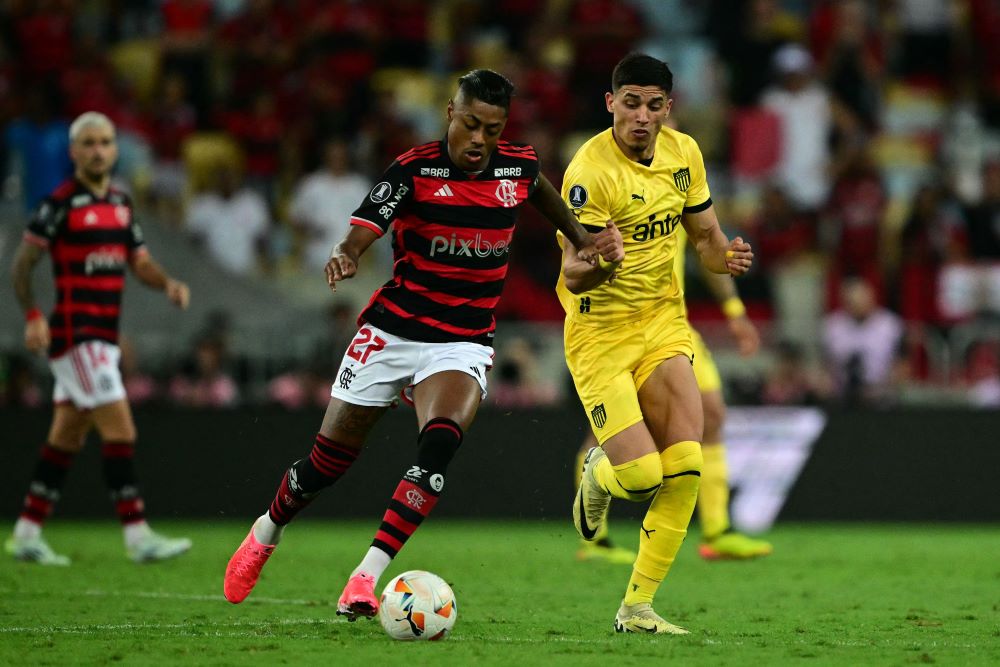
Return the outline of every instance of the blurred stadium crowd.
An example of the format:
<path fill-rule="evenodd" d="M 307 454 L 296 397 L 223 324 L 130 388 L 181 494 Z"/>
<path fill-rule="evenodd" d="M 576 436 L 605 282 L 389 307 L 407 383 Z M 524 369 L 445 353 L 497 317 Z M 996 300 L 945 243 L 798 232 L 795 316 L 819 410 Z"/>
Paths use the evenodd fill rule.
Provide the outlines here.
<path fill-rule="evenodd" d="M 146 224 L 195 246 L 187 261 L 214 263 L 222 276 L 273 283 L 294 303 L 301 281 L 317 281 L 331 245 L 345 233 L 349 214 L 392 159 L 415 144 L 443 135 L 445 102 L 457 75 L 474 67 L 492 67 L 512 79 L 518 91 L 504 137 L 534 144 L 553 183 L 582 141 L 610 124 L 603 100 L 615 62 L 631 49 L 666 58 L 675 72 L 673 123 L 697 139 L 706 157 L 713 197 L 727 233 L 745 236 L 757 250 L 758 264 L 740 286 L 749 311 L 764 333 L 766 351 L 755 360 L 740 360 L 726 340 L 724 318 L 693 275 L 688 281 L 692 319 L 717 352 L 734 402 L 775 404 L 939 402 L 1000 406 L 1000 5 L 993 0 L 285 0 L 5 0 L 0 11 L 0 110 L 3 192 L 20 228 L 29 209 L 68 174 L 68 121 L 85 110 L 103 111 L 118 125 L 121 154 L 117 178 L 135 197 Z M 351 336 L 356 305 L 343 301 L 314 310 L 330 326 L 284 364 L 266 364 L 234 342 L 225 311 L 208 317 L 203 333 L 160 360 L 138 357 L 126 341 L 123 362 L 131 400 L 222 407 L 265 400 L 293 407 L 326 404 L 328 383 Z M 492 399 L 504 407 L 563 401 L 570 395 L 560 361 L 562 312 L 552 292 L 560 258 L 550 227 L 527 207 L 519 223 L 501 318 L 518 324 L 501 324 Z M 0 405 L 41 405 L 47 400 L 46 376 L 14 340 L 4 340 Z M 13 302 L 4 304 L 4 318 L 19 321 Z"/>

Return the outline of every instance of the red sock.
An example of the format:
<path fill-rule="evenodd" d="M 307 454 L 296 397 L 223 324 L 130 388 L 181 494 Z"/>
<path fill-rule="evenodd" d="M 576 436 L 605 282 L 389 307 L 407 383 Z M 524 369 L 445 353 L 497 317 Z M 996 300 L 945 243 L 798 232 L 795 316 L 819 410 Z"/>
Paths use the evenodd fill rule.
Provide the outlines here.
<path fill-rule="evenodd" d="M 134 465 L 134 443 L 125 441 L 109 441 L 103 443 L 101 452 L 105 480 L 117 513 L 122 524 L 130 524 L 145 521 L 144 504 L 137 483 Z"/>
<path fill-rule="evenodd" d="M 357 458 L 359 451 L 327 438 L 321 434 L 317 434 L 310 456 L 297 462 L 290 467 L 282 479 L 275 497 L 269 509 L 270 518 L 276 525 L 286 525 L 325 488 L 331 485 L 345 473 Z"/>
<path fill-rule="evenodd" d="M 58 500 L 65 478 L 75 454 L 55 449 L 50 443 L 44 443 L 41 448 L 38 461 L 24 503 L 20 518 L 42 525 L 51 514 L 55 504 Z"/>

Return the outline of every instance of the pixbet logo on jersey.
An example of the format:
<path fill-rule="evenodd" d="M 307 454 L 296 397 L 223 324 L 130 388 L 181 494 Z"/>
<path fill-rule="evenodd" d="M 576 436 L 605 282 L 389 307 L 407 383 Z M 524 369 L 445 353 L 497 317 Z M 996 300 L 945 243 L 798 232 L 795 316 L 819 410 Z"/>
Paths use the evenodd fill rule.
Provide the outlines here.
<path fill-rule="evenodd" d="M 438 254 L 445 254 L 471 257 L 475 255 L 483 259 L 491 255 L 500 256 L 509 252 L 509 246 L 510 238 L 492 243 L 483 239 L 481 234 L 477 233 L 473 239 L 458 238 L 457 234 L 452 234 L 450 238 L 442 235 L 436 235 L 431 240 L 430 256 L 433 257 Z"/>
<path fill-rule="evenodd" d="M 85 274 L 90 275 L 98 271 L 119 270 L 123 268 L 127 261 L 124 251 L 116 248 L 103 248 L 94 252 L 88 254 L 85 259 Z"/>

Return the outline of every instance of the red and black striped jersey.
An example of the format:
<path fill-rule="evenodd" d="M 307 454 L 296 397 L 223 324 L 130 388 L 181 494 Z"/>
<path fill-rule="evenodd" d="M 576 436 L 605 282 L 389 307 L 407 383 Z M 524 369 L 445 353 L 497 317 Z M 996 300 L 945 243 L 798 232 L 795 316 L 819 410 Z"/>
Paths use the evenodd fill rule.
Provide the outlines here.
<path fill-rule="evenodd" d="M 51 334 L 50 357 L 59 357 L 71 347 L 83 341 L 99 340 L 117 344 L 120 306 L 125 280 L 125 269 L 130 260 L 139 253 L 146 252 L 141 230 L 133 218 L 131 201 L 126 194 L 113 188 L 101 199 L 79 181 L 72 179 L 62 184 L 43 200 L 29 222 L 24 235 L 25 241 L 49 250 L 53 265 L 57 295 L 55 308 L 49 319 Z"/>
<path fill-rule="evenodd" d="M 376 291 L 359 319 L 402 337 L 423 342 L 446 342 L 469 341 L 491 346 L 495 328 L 494 312 L 504 286 L 517 210 L 531 195 L 538 184 L 539 162 L 532 146 L 500 141 L 483 170 L 472 176 L 456 166 L 449 158 L 445 139 L 418 146 L 395 159 L 351 218 L 351 224 L 364 226 L 381 235 L 393 227 L 394 270 L 392 279 Z"/>

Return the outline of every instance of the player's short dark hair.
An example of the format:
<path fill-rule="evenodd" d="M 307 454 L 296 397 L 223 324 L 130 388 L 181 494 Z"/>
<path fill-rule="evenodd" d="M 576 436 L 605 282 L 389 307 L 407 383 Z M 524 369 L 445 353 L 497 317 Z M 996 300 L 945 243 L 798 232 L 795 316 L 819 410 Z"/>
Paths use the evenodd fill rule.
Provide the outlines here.
<path fill-rule="evenodd" d="M 668 94 L 672 91 L 673 83 L 673 74 L 666 62 L 642 53 L 632 52 L 627 55 L 618 62 L 613 71 L 612 78 L 612 91 L 617 92 L 623 85 L 656 86 L 661 88 Z"/>
<path fill-rule="evenodd" d="M 458 79 L 459 93 L 470 99 L 476 99 L 488 104 L 500 107 L 508 111 L 514 91 L 514 86 L 507 78 L 494 71 L 487 69 L 477 69 L 469 72 Z"/>

